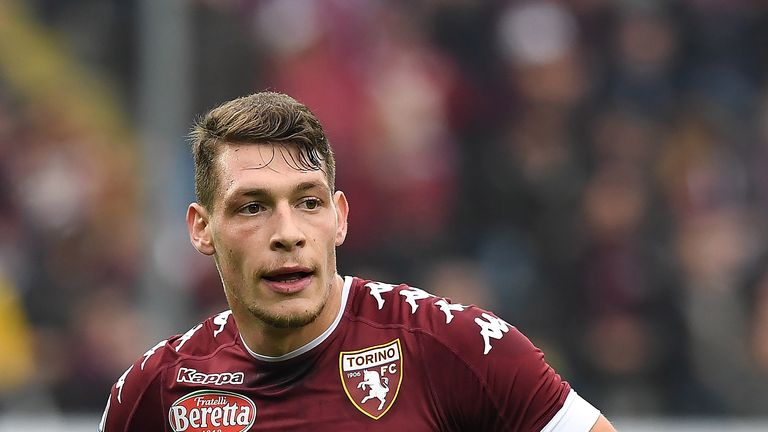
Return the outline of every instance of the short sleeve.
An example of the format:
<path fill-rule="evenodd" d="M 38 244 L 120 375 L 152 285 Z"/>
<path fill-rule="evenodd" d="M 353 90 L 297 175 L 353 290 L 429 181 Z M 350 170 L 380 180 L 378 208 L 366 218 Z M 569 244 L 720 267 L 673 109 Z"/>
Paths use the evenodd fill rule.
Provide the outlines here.
<path fill-rule="evenodd" d="M 473 307 L 468 307 L 455 313 L 450 323 L 433 322 L 432 333 L 424 336 L 423 355 L 433 392 L 444 417 L 450 419 L 449 428 L 470 430 L 521 431 L 539 431 L 562 409 L 571 388 L 546 362 L 543 353 L 537 348 L 518 330 L 489 312 Z M 429 368 L 429 364 L 441 366 Z"/>
<path fill-rule="evenodd" d="M 126 370 L 112 387 L 99 427 L 100 432 L 143 432 L 165 431 L 165 422 L 161 398 L 161 368 L 159 359 L 163 352 L 155 353 L 164 349 L 165 340 L 150 350 Z"/>
<path fill-rule="evenodd" d="M 540 432 L 559 432 L 588 431 L 595 425 L 601 413 L 587 401 L 582 398 L 573 390 L 571 390 L 563 406 L 558 412 Z"/>

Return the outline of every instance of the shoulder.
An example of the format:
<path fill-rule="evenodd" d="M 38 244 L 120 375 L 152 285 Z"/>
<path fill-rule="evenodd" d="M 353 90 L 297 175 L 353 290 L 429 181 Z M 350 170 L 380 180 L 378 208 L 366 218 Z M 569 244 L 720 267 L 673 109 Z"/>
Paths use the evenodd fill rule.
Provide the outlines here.
<path fill-rule="evenodd" d="M 175 335 L 159 342 L 143 354 L 133 365 L 141 365 L 141 371 L 146 370 L 151 373 L 178 362 L 179 360 L 210 356 L 220 349 L 236 343 L 239 334 L 230 309 L 210 317 L 187 330 L 185 333 Z"/>
<path fill-rule="evenodd" d="M 397 327 L 417 335 L 419 355 L 424 365 L 424 376 L 442 406 L 455 413 L 461 423 L 473 429 L 492 430 L 540 430 L 562 407 L 571 388 L 547 363 L 542 352 L 516 328 L 490 311 L 471 305 L 457 304 L 414 287 L 359 280 L 356 284 L 354 318 L 381 327 Z M 463 392 L 453 391 L 458 382 Z M 428 367 L 439 363 L 440 368 Z"/>
<path fill-rule="evenodd" d="M 138 422 L 153 421 L 160 413 L 161 406 L 162 378 L 164 372 L 184 359 L 209 356 L 215 354 L 217 350 L 236 343 L 238 332 L 231 316 L 231 311 L 224 311 L 194 326 L 184 333 L 160 341 L 150 348 L 125 370 L 112 387 L 107 405 L 102 420 L 100 431 L 109 432 L 113 431 L 142 430 L 140 426 L 131 426 Z"/>
<path fill-rule="evenodd" d="M 452 349 L 460 350 L 465 353 L 470 349 L 480 356 L 488 356 L 496 346 L 501 347 L 496 351 L 527 351 L 535 349 L 528 339 L 513 326 L 489 311 L 472 305 L 465 305 L 454 303 L 449 299 L 435 296 L 424 290 L 404 284 L 393 284 L 359 279 L 355 279 L 354 314 L 354 318 L 385 326 L 400 326 L 407 330 L 421 333 Z M 505 343 L 499 344 L 502 339 Z"/>

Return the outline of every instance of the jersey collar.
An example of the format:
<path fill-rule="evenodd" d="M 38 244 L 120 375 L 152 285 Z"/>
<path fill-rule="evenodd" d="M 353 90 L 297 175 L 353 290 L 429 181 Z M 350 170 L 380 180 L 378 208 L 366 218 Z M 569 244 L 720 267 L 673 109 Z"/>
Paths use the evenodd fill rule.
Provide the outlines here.
<path fill-rule="evenodd" d="M 290 352 L 280 356 L 268 356 L 257 353 L 250 349 L 240 333 L 240 339 L 247 352 L 254 358 L 261 361 L 270 362 L 279 362 L 291 359 L 301 355 L 311 350 L 319 345 L 329 337 L 337 327 L 344 313 L 353 280 L 351 276 L 345 276 L 344 281 L 339 310 L 332 324 L 320 335 L 308 343 Z"/>

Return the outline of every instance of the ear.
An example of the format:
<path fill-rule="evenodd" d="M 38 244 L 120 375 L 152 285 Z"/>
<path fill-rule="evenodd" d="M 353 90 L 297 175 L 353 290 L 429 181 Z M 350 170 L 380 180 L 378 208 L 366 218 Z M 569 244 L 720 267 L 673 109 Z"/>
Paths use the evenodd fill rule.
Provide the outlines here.
<path fill-rule="evenodd" d="M 188 208 L 186 219 L 191 242 L 196 249 L 201 253 L 207 255 L 212 255 L 216 252 L 213 243 L 209 215 L 206 209 L 200 203 L 191 203 Z"/>
<path fill-rule="evenodd" d="M 337 221 L 337 225 L 335 241 L 336 246 L 342 245 L 346 237 L 348 225 L 348 219 L 349 208 L 347 200 L 343 192 L 339 191 L 336 191 L 333 196 L 335 207 Z"/>

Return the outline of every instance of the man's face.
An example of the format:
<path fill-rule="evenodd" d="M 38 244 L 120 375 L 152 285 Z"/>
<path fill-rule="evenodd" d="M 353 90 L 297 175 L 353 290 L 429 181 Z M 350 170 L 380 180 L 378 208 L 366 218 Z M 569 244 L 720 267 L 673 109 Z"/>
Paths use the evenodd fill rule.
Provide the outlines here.
<path fill-rule="evenodd" d="M 224 146 L 217 158 L 218 187 L 213 208 L 207 211 L 197 204 L 191 205 L 188 220 L 195 245 L 201 252 L 213 255 L 222 278 L 229 304 L 236 314 L 248 312 L 268 325 L 280 328 L 298 328 L 313 322 L 322 311 L 336 277 L 336 263 L 335 248 L 343 242 L 346 234 L 347 202 L 342 192 L 332 193 L 323 171 L 299 171 L 293 161 L 299 160 L 297 149 L 292 145 L 250 144 L 232 144 Z M 196 219 L 200 241 L 195 240 Z"/>

